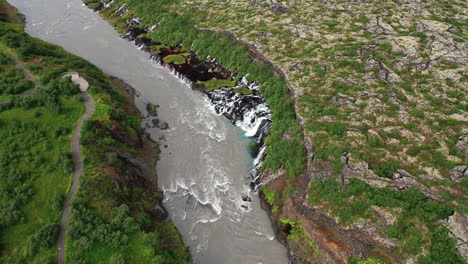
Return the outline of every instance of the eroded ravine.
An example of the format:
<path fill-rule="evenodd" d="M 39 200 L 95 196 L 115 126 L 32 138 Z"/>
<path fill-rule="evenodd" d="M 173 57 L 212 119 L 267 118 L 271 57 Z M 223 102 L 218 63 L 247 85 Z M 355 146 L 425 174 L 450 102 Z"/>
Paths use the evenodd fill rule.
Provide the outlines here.
<path fill-rule="evenodd" d="M 47 0 L 43 1 L 27 0 L 11 0 L 27 18 L 27 31 L 34 36 L 62 46 L 67 50 L 85 58 L 104 70 L 108 74 L 120 77 L 136 89 L 139 94 L 135 101 L 140 109 L 144 113 L 148 102 L 159 105 L 157 118 L 169 123 L 169 129 L 162 131 L 151 126 L 152 118 L 144 118 L 150 126 L 147 130 L 154 139 L 164 138 L 161 143 L 162 154 L 157 168 L 160 186 L 165 192 L 165 205 L 186 243 L 190 247 L 195 263 L 266 263 L 271 264 L 288 262 L 286 250 L 276 239 L 267 215 L 260 207 L 259 199 L 256 194 L 251 193 L 249 169 L 252 161 L 248 154 L 248 140 L 243 136 L 243 132 L 222 116 L 216 115 L 202 93 L 190 89 L 166 69 L 151 62 L 147 53 L 139 50 L 132 43 L 120 38 L 114 30 L 95 13 L 89 10 L 78 0 Z M 252 197 L 252 202 L 242 200 L 247 196 Z"/>

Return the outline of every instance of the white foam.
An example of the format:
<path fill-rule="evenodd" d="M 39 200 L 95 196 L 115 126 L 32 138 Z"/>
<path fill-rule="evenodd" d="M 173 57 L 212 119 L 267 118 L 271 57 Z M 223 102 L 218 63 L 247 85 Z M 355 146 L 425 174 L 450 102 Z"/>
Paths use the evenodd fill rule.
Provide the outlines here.
<path fill-rule="evenodd" d="M 103 5 L 105 6 L 103 7 L 108 8 L 114 4 L 114 0 L 112 0 L 112 1 L 106 4 Z"/>
<path fill-rule="evenodd" d="M 156 25 L 153 25 L 146 30 L 149 32 L 154 31 L 158 26 L 159 25 L 154 24 Z"/>
<path fill-rule="evenodd" d="M 125 7 L 126 3 L 125 3 L 118 8 L 120 9 L 118 9 L 113 13 L 118 13 Z"/>

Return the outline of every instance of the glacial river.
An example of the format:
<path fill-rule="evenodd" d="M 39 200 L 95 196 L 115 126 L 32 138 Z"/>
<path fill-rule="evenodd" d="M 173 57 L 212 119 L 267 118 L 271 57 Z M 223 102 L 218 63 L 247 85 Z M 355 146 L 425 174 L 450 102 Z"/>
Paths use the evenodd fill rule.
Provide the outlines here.
<path fill-rule="evenodd" d="M 121 78 L 137 90 L 136 103 L 143 113 L 147 102 L 159 105 L 158 113 L 161 120 L 169 123 L 169 129 L 163 131 L 153 128 L 147 130 L 155 140 L 164 135 L 165 140 L 161 142 L 161 158 L 157 166 L 160 187 L 165 193 L 164 203 L 172 219 L 189 248 L 196 264 L 284 264 L 288 263 L 286 248 L 276 239 L 266 212 L 261 209 L 258 196 L 250 191 L 250 181 L 249 170 L 253 164 L 248 152 L 248 140 L 243 136 L 244 132 L 230 123 L 225 117 L 216 114 L 202 93 L 192 90 L 164 68 L 151 62 L 148 54 L 137 49 L 134 44 L 121 38 L 110 25 L 82 4 L 81 0 L 8 0 L 27 17 L 26 31 L 34 36 L 63 47 L 68 51 L 89 60 L 109 74 Z M 251 197 L 252 201 L 243 201 L 242 197 Z"/>

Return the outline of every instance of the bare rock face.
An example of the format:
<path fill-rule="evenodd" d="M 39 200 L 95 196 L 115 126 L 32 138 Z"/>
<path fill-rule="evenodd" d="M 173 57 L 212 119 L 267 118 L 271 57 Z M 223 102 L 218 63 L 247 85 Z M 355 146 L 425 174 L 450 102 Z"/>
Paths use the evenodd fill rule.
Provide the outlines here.
<path fill-rule="evenodd" d="M 371 59 L 366 63 L 365 67 L 368 69 L 375 69 L 379 71 L 379 79 L 388 83 L 392 83 L 397 81 L 401 81 L 401 78 L 391 69 L 388 66 L 381 62 L 379 62 L 373 59 Z"/>
<path fill-rule="evenodd" d="M 363 161 L 359 161 L 354 158 L 351 153 L 347 153 L 339 159 L 344 167 L 343 171 L 341 175 L 341 180 L 343 185 L 348 185 L 351 178 L 355 178 L 359 179 L 372 186 L 378 188 L 384 188 L 391 185 L 391 180 L 377 176 L 371 169 L 370 171 L 368 164 Z"/>
<path fill-rule="evenodd" d="M 419 189 L 427 198 L 441 202 L 444 202 L 444 199 L 433 191 L 421 183 L 418 182 L 417 179 L 406 171 L 401 169 L 399 169 L 394 175 L 394 188 L 398 190 L 403 190 L 412 187 Z"/>
<path fill-rule="evenodd" d="M 461 165 L 463 166 L 458 166 L 452 169 L 451 173 L 451 177 L 454 182 L 459 183 L 464 180 L 467 179 L 468 179 L 468 167 Z"/>
<path fill-rule="evenodd" d="M 459 212 L 455 212 L 454 215 L 450 216 L 447 220 L 442 223 L 450 230 L 449 235 L 457 240 L 456 247 L 460 254 L 464 259 L 466 261 L 468 261 L 468 216 Z"/>
<path fill-rule="evenodd" d="M 382 21 L 378 18 L 376 18 L 372 20 L 366 25 L 366 29 L 370 32 L 374 34 L 383 35 L 389 35 L 394 33 L 392 26 Z"/>

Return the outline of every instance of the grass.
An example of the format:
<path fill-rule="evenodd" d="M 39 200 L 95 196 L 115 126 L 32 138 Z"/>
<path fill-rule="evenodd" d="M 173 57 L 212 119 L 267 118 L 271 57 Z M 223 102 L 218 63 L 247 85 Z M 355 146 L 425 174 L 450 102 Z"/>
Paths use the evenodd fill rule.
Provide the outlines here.
<path fill-rule="evenodd" d="M 10 134 L 9 126 L 0 128 L 0 134 L 3 139 L 0 143 L 0 153 L 7 153 L 11 151 L 11 146 L 15 145 L 20 146 L 24 142 L 32 142 L 29 149 L 19 152 L 23 157 L 14 161 L 10 166 L 16 166 L 23 171 L 29 172 L 34 176 L 28 181 L 32 188 L 32 195 L 28 202 L 22 207 L 21 211 L 24 215 L 23 222 L 2 230 L 1 235 L 1 243 L 4 248 L 0 262 L 7 263 L 23 263 L 27 259 L 31 264 L 48 257 L 54 257 L 56 253 L 55 248 L 43 250 L 37 255 L 30 257 L 25 255 L 28 237 L 47 223 L 54 222 L 58 223 L 62 212 L 53 209 L 50 200 L 53 193 L 65 195 L 70 183 L 71 173 L 64 173 L 59 166 L 47 166 L 55 163 L 54 158 L 59 151 L 68 152 L 70 149 L 70 138 L 77 121 L 84 111 L 84 105 L 77 95 L 71 98 L 62 98 L 62 101 L 67 101 L 66 114 L 58 114 L 44 107 L 40 107 L 26 110 L 17 108 L 0 112 L 0 120 L 4 123 L 19 122 L 36 126 L 38 131 L 43 131 L 47 137 L 35 140 L 31 139 L 31 131 L 25 131 L 21 133 Z M 70 132 L 57 138 L 53 136 L 56 128 L 67 128 Z M 42 161 L 39 164 L 35 162 L 27 162 L 31 158 Z M 35 113 L 42 113 L 39 117 Z M 15 131 L 13 127 L 10 131 Z"/>
<path fill-rule="evenodd" d="M 151 263 L 152 259 L 155 255 L 154 248 L 149 246 L 144 243 L 144 233 L 140 231 L 135 231 L 129 238 L 128 248 L 124 257 L 126 263 Z M 121 249 L 116 248 L 112 248 L 107 245 L 103 244 L 97 244 L 88 252 L 87 256 L 90 263 L 109 263 L 110 258 L 114 255 L 121 253 Z"/>

